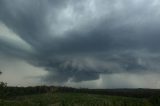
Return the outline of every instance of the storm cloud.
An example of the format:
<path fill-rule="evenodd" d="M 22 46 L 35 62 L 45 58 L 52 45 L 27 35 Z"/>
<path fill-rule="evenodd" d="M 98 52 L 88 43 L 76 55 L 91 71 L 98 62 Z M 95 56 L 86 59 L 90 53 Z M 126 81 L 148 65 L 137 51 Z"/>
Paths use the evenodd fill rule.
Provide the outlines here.
<path fill-rule="evenodd" d="M 69 81 L 76 82 L 95 80 L 100 79 L 100 76 L 107 75 L 127 73 L 131 74 L 160 73 L 160 42 L 159 44 L 160 37 L 159 32 L 160 23 L 159 19 L 160 15 L 160 1 L 156 0 L 84 0 L 34 0 L 15 0 L 11 2 L 10 0 L 0 0 L 0 55 L 6 55 L 23 60 L 34 66 L 41 68 L 49 73 L 42 79 L 48 82 L 56 82 L 61 83 Z"/>

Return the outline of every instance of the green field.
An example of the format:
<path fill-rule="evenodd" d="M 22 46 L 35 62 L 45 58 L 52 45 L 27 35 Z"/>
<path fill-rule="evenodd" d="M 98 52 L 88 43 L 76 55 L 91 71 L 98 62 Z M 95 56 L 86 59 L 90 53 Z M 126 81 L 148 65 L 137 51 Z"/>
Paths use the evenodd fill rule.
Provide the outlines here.
<path fill-rule="evenodd" d="M 157 106 L 159 105 L 154 105 L 149 101 L 151 100 L 139 98 L 123 97 L 114 96 L 98 95 L 93 94 L 77 93 L 62 93 L 54 92 L 56 93 L 51 93 L 41 94 L 26 96 L 22 96 L 0 100 L 0 106 Z"/>

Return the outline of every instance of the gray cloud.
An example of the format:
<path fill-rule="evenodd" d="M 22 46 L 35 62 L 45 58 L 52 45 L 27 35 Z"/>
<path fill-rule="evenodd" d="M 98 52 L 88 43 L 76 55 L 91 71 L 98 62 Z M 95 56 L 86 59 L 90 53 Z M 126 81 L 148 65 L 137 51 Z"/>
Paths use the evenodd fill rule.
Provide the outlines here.
<path fill-rule="evenodd" d="M 70 80 L 75 82 L 100 79 L 100 74 L 126 73 L 135 73 L 156 72 L 160 69 L 159 64 L 160 59 L 159 52 L 159 29 L 160 25 L 159 18 L 160 14 L 159 8 L 160 2 L 156 0 L 133 0 L 129 1 L 125 0 L 85 0 L 87 1 L 64 0 L 60 1 L 56 0 L 41 0 L 37 1 L 27 0 L 16 0 L 12 3 L 8 0 L 0 0 L 0 30 L 9 29 L 3 33 L 0 32 L 0 53 L 14 56 L 14 57 L 23 59 L 34 66 L 41 67 L 48 71 L 49 75 L 45 77 L 45 80 L 50 82 L 54 81 L 63 82 Z M 7 34 L 14 37 L 15 40 L 4 37 Z M 16 45 L 23 44 L 20 46 Z"/>

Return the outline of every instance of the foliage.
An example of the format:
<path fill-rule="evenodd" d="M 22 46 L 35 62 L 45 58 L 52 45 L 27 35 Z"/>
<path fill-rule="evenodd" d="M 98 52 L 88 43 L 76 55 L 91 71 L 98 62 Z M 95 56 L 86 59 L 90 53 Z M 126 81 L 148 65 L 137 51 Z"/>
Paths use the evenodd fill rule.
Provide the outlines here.
<path fill-rule="evenodd" d="M 150 103 L 151 103 L 155 106 L 160 106 L 160 95 L 155 95 L 149 98 Z"/>
<path fill-rule="evenodd" d="M 8 83 L 0 82 L 0 106 L 160 106 L 160 90 L 146 89 L 78 89 L 67 87 L 44 86 L 28 87 L 8 87 L 7 84 Z"/>
<path fill-rule="evenodd" d="M 0 98 L 2 98 L 6 97 L 7 93 L 6 91 L 7 85 L 7 83 L 1 82 L 0 83 Z M 1 70 L 0 72 L 0 76 L 2 74 Z"/>
<path fill-rule="evenodd" d="M 138 98 L 122 97 L 113 96 L 99 95 L 92 94 L 78 93 L 60 93 L 56 92 L 57 93 L 36 94 L 38 95 L 24 96 L 17 97 L 15 98 L 10 100 L 0 101 L 0 106 L 151 106 L 151 105 L 147 99 Z"/>
<path fill-rule="evenodd" d="M 1 82 L 0 83 L 0 98 L 3 98 L 7 96 L 7 88 L 6 90 L 7 86 L 7 83 Z"/>

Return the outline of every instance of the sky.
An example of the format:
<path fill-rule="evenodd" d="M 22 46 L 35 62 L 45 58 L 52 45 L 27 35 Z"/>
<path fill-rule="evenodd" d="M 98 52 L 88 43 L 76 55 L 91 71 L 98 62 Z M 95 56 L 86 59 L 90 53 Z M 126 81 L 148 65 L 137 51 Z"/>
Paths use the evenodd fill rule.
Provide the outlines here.
<path fill-rule="evenodd" d="M 0 81 L 6 82 L 11 86 L 23 86 L 48 85 L 55 85 L 76 87 L 95 88 L 160 88 L 160 28 L 160 23 L 159 19 L 160 15 L 160 0 L 15 0 L 11 2 L 10 0 L 0 0 L 0 69 L 3 73 L 0 77 Z"/>

